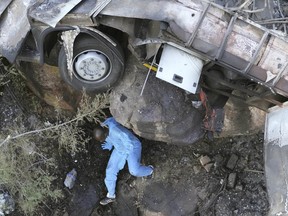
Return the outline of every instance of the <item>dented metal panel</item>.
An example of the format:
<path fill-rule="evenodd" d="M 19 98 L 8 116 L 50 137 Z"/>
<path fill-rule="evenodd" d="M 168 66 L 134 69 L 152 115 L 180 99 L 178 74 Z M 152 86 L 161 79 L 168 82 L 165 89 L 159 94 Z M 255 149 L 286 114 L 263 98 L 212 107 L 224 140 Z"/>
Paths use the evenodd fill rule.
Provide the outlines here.
<path fill-rule="evenodd" d="M 97 3 L 95 7 L 91 12 L 90 15 L 93 15 L 94 17 L 98 15 L 111 1 L 112 0 L 98 0 L 96 1 Z"/>
<path fill-rule="evenodd" d="M 60 0 L 45 0 L 44 2 L 38 3 L 32 6 L 29 11 L 29 16 L 52 27 L 55 27 L 60 20 L 70 11 L 78 4 L 83 0 L 64 0 L 66 1 Z"/>
<path fill-rule="evenodd" d="M 91 19 L 91 16 L 97 16 L 101 10 L 111 2 L 111 0 L 86 0 L 81 2 L 76 6 L 67 14 L 59 22 L 59 24 L 86 26 L 94 26 L 98 25 Z"/>
<path fill-rule="evenodd" d="M 247 19 L 225 10 L 223 7 L 202 1 L 190 1 L 182 0 L 178 1 L 168 0 L 149 0 L 145 1 L 139 0 L 130 0 L 124 1 L 118 0 L 114 0 L 100 13 L 105 15 L 158 20 L 168 22 L 171 31 L 186 44 L 189 48 L 194 50 L 220 65 L 239 72 L 251 79 L 262 83 L 266 86 L 273 89 L 280 94 L 288 97 L 288 92 L 285 86 L 288 86 L 288 76 L 287 78 L 288 68 L 286 63 L 288 59 L 288 43 L 287 39 L 283 37 L 282 33 L 271 31 Z M 279 85 L 278 81 L 286 83 Z M 133 9 L 128 6 L 133 4 Z"/>
<path fill-rule="evenodd" d="M 27 15 L 27 8 L 36 2 L 36 0 L 15 0 L 10 3 L 8 7 L 1 16 L 0 25 L 0 54 L 7 58 L 10 62 L 14 62 L 15 59 L 20 50 L 23 41 L 24 41 L 27 34 L 30 30 L 30 25 L 26 15 Z"/>
<path fill-rule="evenodd" d="M 12 1 L 13 0 L 1 0 L 0 9 L 0 17 L 2 14 L 8 6 Z"/>

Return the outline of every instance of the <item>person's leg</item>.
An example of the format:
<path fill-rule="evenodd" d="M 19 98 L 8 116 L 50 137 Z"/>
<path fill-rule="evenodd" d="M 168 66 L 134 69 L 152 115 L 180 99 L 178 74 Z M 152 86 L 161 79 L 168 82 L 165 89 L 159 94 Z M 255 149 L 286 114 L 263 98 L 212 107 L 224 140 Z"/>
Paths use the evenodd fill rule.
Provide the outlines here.
<path fill-rule="evenodd" d="M 107 197 L 99 202 L 101 203 L 99 204 L 105 205 L 109 203 L 114 201 L 116 197 L 115 191 L 116 187 L 117 176 L 120 169 L 119 164 L 122 164 L 125 159 L 122 155 L 118 154 L 115 150 L 113 150 L 109 160 L 108 163 L 106 170 L 106 176 L 104 181 L 107 189 L 108 190 Z"/>
<path fill-rule="evenodd" d="M 151 166 L 144 166 L 140 164 L 141 158 L 141 147 L 134 149 L 133 150 L 129 155 L 127 159 L 129 171 L 131 175 L 138 177 L 142 177 L 150 175 L 153 173 L 153 167 Z"/>

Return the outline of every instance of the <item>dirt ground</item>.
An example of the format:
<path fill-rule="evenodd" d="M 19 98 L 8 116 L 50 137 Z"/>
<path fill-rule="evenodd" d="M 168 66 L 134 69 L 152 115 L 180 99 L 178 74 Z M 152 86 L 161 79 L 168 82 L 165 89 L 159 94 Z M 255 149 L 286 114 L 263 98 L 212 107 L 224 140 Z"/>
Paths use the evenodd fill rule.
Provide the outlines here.
<path fill-rule="evenodd" d="M 135 178 L 130 175 L 126 166 L 119 174 L 117 185 L 117 201 L 107 206 L 100 206 L 98 201 L 106 195 L 106 191 L 104 183 L 105 169 L 111 152 L 102 150 L 99 144 L 92 141 L 80 153 L 73 155 L 67 153 L 59 152 L 57 145 L 50 147 L 51 156 L 55 157 L 58 163 L 57 168 L 53 171 L 57 178 L 54 186 L 63 190 L 64 198 L 56 202 L 48 201 L 46 205 L 41 205 L 36 215 L 51 215 L 56 216 L 60 215 L 105 216 L 178 216 L 182 215 L 207 216 L 211 215 L 222 216 L 240 215 L 245 216 L 266 215 L 269 209 L 265 183 L 263 156 L 263 134 L 233 137 L 225 138 L 217 138 L 212 141 L 204 140 L 190 146 L 166 145 L 168 144 L 146 140 L 142 140 L 142 162 L 147 165 L 152 164 L 155 168 L 153 179 Z M 1 130 L 5 129 L 20 116 L 27 118 L 34 116 L 41 120 L 52 118 L 54 114 L 53 108 L 40 101 L 37 101 L 37 110 L 29 108 L 37 99 L 31 96 L 31 92 L 27 91 L 27 96 L 24 101 L 19 99 L 19 94 L 10 88 L 5 90 L 1 99 Z M 76 169 L 78 174 L 75 186 L 69 191 L 63 184 L 66 175 L 72 168 Z M 89 129 L 94 125 L 87 125 L 87 136 L 90 136 Z M 23 215 L 16 210 L 12 215 Z"/>
<path fill-rule="evenodd" d="M 97 195 L 95 201 L 91 215 L 117 215 L 121 216 L 154 215 L 172 216 L 185 215 L 219 215 L 217 216 L 230 215 L 266 215 L 269 206 L 267 198 L 263 168 L 262 134 L 252 136 L 217 139 L 211 142 L 202 141 L 192 146 L 181 147 L 176 145 L 171 145 L 145 140 L 143 140 L 143 163 L 155 165 L 155 173 L 152 179 L 134 178 L 130 176 L 127 167 L 119 174 L 117 189 L 117 202 L 104 207 L 98 205 L 98 198 L 105 196 L 106 191 L 103 182 L 105 167 L 109 156 L 109 152 L 102 152 L 98 145 L 92 144 L 91 148 L 81 164 L 76 165 L 80 176 L 77 184 L 80 188 L 76 186 L 76 191 L 86 188 L 93 187 Z M 208 157 L 211 161 L 208 166 L 202 166 L 200 161 Z M 72 206 L 73 211 L 66 209 L 71 215 L 77 215 L 75 211 L 75 206 Z M 74 203 L 77 207 L 80 204 Z"/>

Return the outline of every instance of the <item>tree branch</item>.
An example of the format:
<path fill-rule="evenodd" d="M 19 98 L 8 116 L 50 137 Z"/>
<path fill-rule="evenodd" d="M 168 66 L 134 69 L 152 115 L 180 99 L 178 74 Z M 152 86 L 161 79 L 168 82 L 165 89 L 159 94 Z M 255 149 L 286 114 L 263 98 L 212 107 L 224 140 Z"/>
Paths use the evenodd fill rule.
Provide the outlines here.
<path fill-rule="evenodd" d="M 0 147 L 1 147 L 7 142 L 11 140 L 12 140 L 28 135 L 36 133 L 40 133 L 45 131 L 55 129 L 62 126 L 69 124 L 76 121 L 80 119 L 82 119 L 86 116 L 90 115 L 98 111 L 97 109 L 89 113 L 84 114 L 66 122 L 59 124 L 55 125 L 45 128 L 35 130 L 26 132 L 21 134 L 16 135 L 14 136 L 8 135 L 6 139 L 0 143 Z"/>

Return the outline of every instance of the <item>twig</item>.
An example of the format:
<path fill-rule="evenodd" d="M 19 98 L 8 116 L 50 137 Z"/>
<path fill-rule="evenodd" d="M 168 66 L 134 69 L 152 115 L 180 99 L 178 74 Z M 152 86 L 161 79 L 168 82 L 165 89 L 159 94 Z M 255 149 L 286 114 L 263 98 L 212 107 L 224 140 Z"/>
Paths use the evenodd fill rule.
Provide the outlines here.
<path fill-rule="evenodd" d="M 248 169 L 243 170 L 246 172 L 251 172 L 264 174 L 264 171 L 254 170 Z"/>
<path fill-rule="evenodd" d="M 6 139 L 0 143 L 0 147 L 2 147 L 7 141 L 16 139 L 20 137 L 36 133 L 44 132 L 45 131 L 55 129 L 62 126 L 69 124 L 83 118 L 88 115 L 90 115 L 98 111 L 96 108 L 95 110 L 89 113 L 84 114 L 73 119 L 67 122 L 66 122 L 52 126 L 45 128 L 35 130 L 26 132 L 25 133 L 19 134 L 15 136 L 8 135 Z"/>

